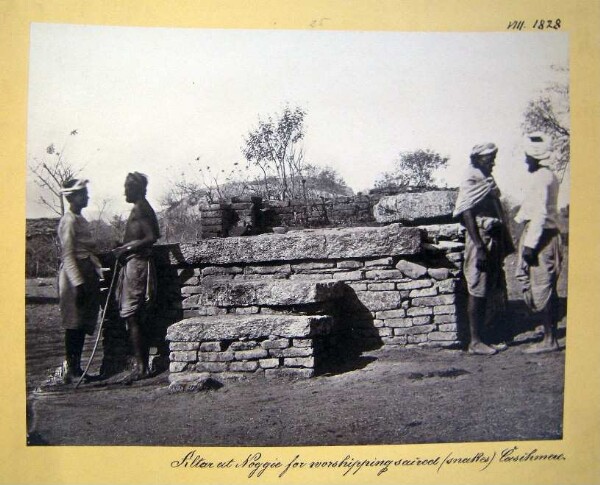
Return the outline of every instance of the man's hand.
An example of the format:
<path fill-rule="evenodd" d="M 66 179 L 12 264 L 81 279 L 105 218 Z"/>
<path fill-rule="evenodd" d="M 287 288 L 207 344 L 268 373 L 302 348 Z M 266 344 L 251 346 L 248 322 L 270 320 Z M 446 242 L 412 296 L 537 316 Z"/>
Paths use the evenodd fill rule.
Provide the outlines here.
<path fill-rule="evenodd" d="M 487 270 L 488 262 L 488 255 L 485 246 L 478 246 L 476 250 L 476 268 L 481 271 L 485 271 Z"/>
<path fill-rule="evenodd" d="M 523 260 L 530 266 L 536 266 L 538 263 L 537 256 L 537 252 L 532 248 L 525 246 L 523 250 L 522 257 Z"/>
<path fill-rule="evenodd" d="M 125 254 L 128 250 L 128 247 L 126 246 L 120 246 L 112 250 L 112 254 L 114 255 L 117 260 L 120 260 Z"/>

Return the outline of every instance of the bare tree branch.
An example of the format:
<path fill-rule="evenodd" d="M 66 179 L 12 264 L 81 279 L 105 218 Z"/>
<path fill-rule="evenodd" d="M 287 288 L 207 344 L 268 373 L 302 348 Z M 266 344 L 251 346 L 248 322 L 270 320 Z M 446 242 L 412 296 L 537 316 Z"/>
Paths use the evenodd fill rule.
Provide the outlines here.
<path fill-rule="evenodd" d="M 28 164 L 29 169 L 36 177 L 35 181 L 38 186 L 46 191 L 48 195 L 39 197 L 39 202 L 47 207 L 59 215 L 63 215 L 65 208 L 61 192 L 64 182 L 77 176 L 84 169 L 75 167 L 64 158 L 64 153 L 70 138 L 67 138 L 64 143 L 60 152 L 56 152 L 53 143 L 48 146 L 46 150 L 46 155 L 53 157 L 47 161 L 38 162 L 37 164 L 31 163 Z M 69 136 L 75 136 L 79 132 L 75 129 L 70 132 Z"/>

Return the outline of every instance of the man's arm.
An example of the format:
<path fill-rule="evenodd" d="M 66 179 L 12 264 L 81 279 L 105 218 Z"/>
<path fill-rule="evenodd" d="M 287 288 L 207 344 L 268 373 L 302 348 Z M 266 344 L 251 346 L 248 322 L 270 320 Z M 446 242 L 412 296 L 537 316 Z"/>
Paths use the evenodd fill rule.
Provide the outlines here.
<path fill-rule="evenodd" d="M 476 224 L 475 217 L 471 209 L 467 209 L 462 213 L 463 221 L 466 229 L 469 235 L 476 247 L 476 268 L 482 271 L 487 268 L 487 250 L 485 244 L 481 238 Z"/>
<path fill-rule="evenodd" d="M 502 226 L 502 241 L 503 245 L 504 257 L 515 252 L 515 248 L 510 229 L 510 225 L 501 202 L 499 198 L 494 198 L 493 201 L 494 207 L 499 219 L 500 219 Z"/>

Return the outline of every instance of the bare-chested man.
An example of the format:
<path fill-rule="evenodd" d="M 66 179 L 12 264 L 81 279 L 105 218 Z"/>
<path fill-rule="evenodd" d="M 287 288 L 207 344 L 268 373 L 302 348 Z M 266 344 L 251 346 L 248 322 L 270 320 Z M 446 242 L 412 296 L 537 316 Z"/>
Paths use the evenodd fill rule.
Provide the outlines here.
<path fill-rule="evenodd" d="M 123 245 L 112 251 L 123 264 L 120 272 L 116 294 L 120 316 L 126 320 L 130 343 L 135 359 L 134 369 L 124 382 L 129 382 L 147 377 L 148 371 L 147 321 L 145 322 L 148 308 L 152 305 L 156 291 L 156 279 L 154 266 L 151 256 L 152 246 L 160 236 L 156 214 L 146 199 L 147 177 L 141 173 L 136 172 L 127 174 L 125 184 L 125 193 L 126 201 L 134 204 L 126 225 Z"/>

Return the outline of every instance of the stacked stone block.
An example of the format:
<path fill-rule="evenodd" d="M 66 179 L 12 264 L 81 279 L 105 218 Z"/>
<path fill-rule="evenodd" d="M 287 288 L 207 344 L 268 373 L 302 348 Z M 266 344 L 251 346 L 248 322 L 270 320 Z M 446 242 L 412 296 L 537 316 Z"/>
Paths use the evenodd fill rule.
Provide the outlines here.
<path fill-rule="evenodd" d="M 229 315 L 321 314 L 326 315 L 337 314 L 356 338 L 373 345 L 379 342 L 389 345 L 456 346 L 460 344 L 457 323 L 461 302 L 457 291 L 460 287 L 460 256 L 454 264 L 454 255 L 461 255 L 456 244 L 452 253 L 431 253 L 430 258 L 438 263 L 434 266 L 416 258 L 406 259 L 396 257 L 310 262 L 294 262 L 283 265 L 267 263 L 225 267 L 215 266 L 182 271 L 181 275 L 194 274 L 181 282 L 183 317 Z M 312 281 L 319 286 L 328 282 L 337 284 L 336 294 L 344 288 L 343 293 L 334 300 L 308 303 L 303 296 L 302 289 L 308 288 L 307 281 Z M 286 298 L 270 299 L 271 291 L 277 288 L 286 294 Z"/>
<path fill-rule="evenodd" d="M 266 315 L 218 315 L 210 317 L 200 317 L 185 319 L 169 328 L 167 338 L 170 343 L 170 383 L 176 386 L 182 381 L 188 382 L 196 375 L 200 376 L 207 372 L 219 379 L 235 378 L 242 376 L 286 377 L 308 378 L 313 376 L 321 360 L 326 359 L 328 350 L 332 348 L 335 322 L 331 316 Z"/>
<path fill-rule="evenodd" d="M 219 378 L 230 377 L 236 373 L 271 376 L 311 377 L 320 361 L 325 359 L 345 335 L 339 321 L 335 319 L 337 300 L 343 296 L 344 289 L 342 283 L 331 281 L 325 282 L 274 280 L 267 279 L 273 266 L 246 267 L 252 277 L 263 276 L 262 279 L 235 280 L 231 277 L 242 276 L 240 267 L 222 267 L 210 266 L 193 272 L 181 271 L 184 320 L 169 328 L 171 371 L 175 385 L 182 379 L 189 380 L 191 373 L 207 372 L 217 374 Z"/>
<path fill-rule="evenodd" d="M 462 258 L 464 230 L 458 223 L 410 228 L 393 225 L 380 228 L 339 229 L 304 231 L 282 235 L 264 235 L 253 238 L 232 238 L 214 241 L 212 245 L 189 245 L 182 247 L 183 258 L 196 266 L 180 270 L 182 306 L 185 317 L 220 315 L 338 314 L 354 337 L 364 343 L 411 346 L 456 346 L 460 344 L 459 319 L 461 311 L 460 270 Z M 302 300 L 302 289 L 309 280 L 321 285 L 329 281 L 344 284 L 343 296 L 334 300 L 308 303 Z M 269 303 L 268 295 L 275 287 L 288 296 L 277 305 Z M 248 300 L 249 289 L 244 295 L 235 292 L 244 287 L 254 289 L 256 298 Z M 219 296 L 215 294 L 227 287 L 227 291 Z M 230 295 L 224 301 L 223 294 Z"/>
<path fill-rule="evenodd" d="M 462 310 L 464 303 L 460 285 L 464 230 L 459 224 L 449 224 L 408 227 L 393 224 L 388 226 L 338 229 L 319 229 L 246 237 L 221 238 L 155 248 L 159 283 L 159 300 L 153 319 L 155 354 L 170 357 L 171 371 L 179 375 L 215 371 L 245 375 L 259 374 L 269 376 L 288 374 L 309 376 L 327 358 L 344 350 L 349 334 L 360 348 L 386 345 L 407 346 L 461 346 Z M 198 338 L 170 338 L 172 329 L 194 319 L 200 319 L 206 326 L 225 323 L 239 333 Z M 316 322 L 333 322 L 321 325 L 327 332 L 297 335 L 282 335 L 279 327 L 286 318 L 314 318 Z M 242 327 L 231 322 L 261 320 L 261 335 L 247 335 Z M 311 360 L 290 360 L 315 358 L 312 368 L 306 364 Z M 111 343 L 105 342 L 105 352 L 110 353 Z M 313 371 L 278 371 L 289 368 Z M 122 335 L 114 340 L 124 342 Z"/>

